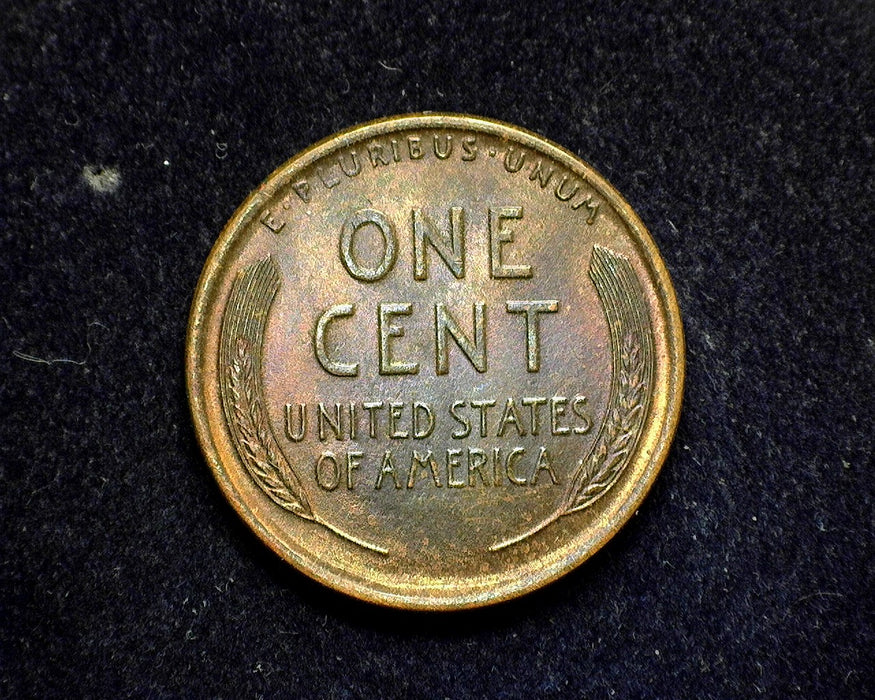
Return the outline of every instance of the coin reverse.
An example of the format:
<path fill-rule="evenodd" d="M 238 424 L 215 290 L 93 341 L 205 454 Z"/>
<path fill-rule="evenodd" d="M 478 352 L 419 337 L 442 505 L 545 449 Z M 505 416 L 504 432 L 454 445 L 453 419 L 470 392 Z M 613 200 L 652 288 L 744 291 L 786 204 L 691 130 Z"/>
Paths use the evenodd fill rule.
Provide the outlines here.
<path fill-rule="evenodd" d="M 635 511 L 656 478 L 678 422 L 684 373 L 684 350 L 680 315 L 667 270 L 643 223 L 611 185 L 580 158 L 529 131 L 488 119 L 450 113 L 390 117 L 341 132 L 300 153 L 278 169 L 238 208 L 210 254 L 194 295 L 187 341 L 187 383 L 193 418 L 204 454 L 226 498 L 260 539 L 291 565 L 326 585 L 364 600 L 401 608 L 457 610 L 502 601 L 541 587 L 582 563 L 608 541 Z"/>

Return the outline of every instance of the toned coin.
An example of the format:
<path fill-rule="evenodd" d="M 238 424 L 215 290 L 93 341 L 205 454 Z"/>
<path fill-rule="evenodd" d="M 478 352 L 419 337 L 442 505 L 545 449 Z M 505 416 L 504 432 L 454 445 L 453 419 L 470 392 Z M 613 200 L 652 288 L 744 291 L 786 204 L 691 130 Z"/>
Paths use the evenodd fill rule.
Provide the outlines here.
<path fill-rule="evenodd" d="M 634 512 L 653 482 L 669 447 L 681 405 L 684 353 L 680 318 L 671 282 L 650 235 L 630 207 L 600 175 L 576 156 L 529 132 L 499 122 L 459 115 L 430 114 L 383 119 L 336 135 L 299 154 L 272 174 L 243 204 L 218 238 L 195 293 L 187 346 L 187 377 L 193 417 L 204 453 L 226 497 L 254 532 L 284 560 L 323 583 L 365 600 L 406 608 L 445 609 L 471 607 L 511 598 L 558 578 L 598 550 Z"/>

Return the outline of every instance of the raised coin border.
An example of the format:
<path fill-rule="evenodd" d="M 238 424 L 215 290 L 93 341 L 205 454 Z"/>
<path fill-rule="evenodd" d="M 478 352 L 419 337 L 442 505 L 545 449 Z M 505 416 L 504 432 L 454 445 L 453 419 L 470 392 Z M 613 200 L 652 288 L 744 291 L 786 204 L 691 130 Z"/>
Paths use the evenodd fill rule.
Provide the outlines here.
<path fill-rule="evenodd" d="M 423 113 L 381 119 L 353 127 L 326 138 L 298 154 L 274 171 L 240 206 L 223 229 L 206 262 L 194 295 L 186 342 L 186 381 L 193 421 L 201 448 L 226 498 L 258 537 L 282 558 L 306 574 L 329 586 L 366 601 L 407 609 L 458 609 L 476 607 L 513 598 L 550 583 L 579 565 L 601 548 L 632 516 L 651 487 L 667 455 L 679 418 L 684 384 L 685 356 L 682 324 L 675 294 L 665 265 L 647 229 L 626 201 L 600 174 L 573 153 L 530 131 L 495 120 L 459 114 Z M 203 322 L 219 271 L 241 232 L 276 191 L 287 187 L 295 173 L 344 145 L 404 129 L 440 127 L 477 130 L 521 143 L 548 155 L 585 178 L 621 217 L 650 272 L 668 334 L 669 356 L 657 359 L 668 364 L 668 387 L 651 404 L 649 419 L 661 422 L 660 432 L 641 477 L 637 480 L 630 496 L 598 527 L 596 535 L 583 538 L 571 552 L 556 551 L 550 566 L 523 578 L 495 582 L 481 586 L 469 586 L 470 590 L 454 590 L 448 586 L 400 592 L 393 588 L 376 586 L 372 581 L 355 579 L 348 571 L 338 569 L 327 562 L 282 544 L 272 535 L 234 487 L 222 463 L 208 423 L 203 389 L 206 376 L 214 370 L 202 366 Z M 630 461 L 641 458 L 637 453 L 630 456 Z"/>

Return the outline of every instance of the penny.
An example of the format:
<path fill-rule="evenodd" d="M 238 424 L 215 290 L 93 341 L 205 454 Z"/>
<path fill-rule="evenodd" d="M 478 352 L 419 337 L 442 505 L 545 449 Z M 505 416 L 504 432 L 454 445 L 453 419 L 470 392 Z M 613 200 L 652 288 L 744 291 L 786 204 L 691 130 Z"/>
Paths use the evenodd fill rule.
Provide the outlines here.
<path fill-rule="evenodd" d="M 645 226 L 616 191 L 590 166 L 560 147 L 520 128 L 478 117 L 426 114 L 383 119 L 335 135 L 292 158 L 252 193 L 230 220 L 209 257 L 194 296 L 187 343 L 187 381 L 194 423 L 207 460 L 225 496 L 258 537 L 291 565 L 333 588 L 366 600 L 401 608 L 456 609 L 502 601 L 540 587 L 582 563 L 608 541 L 636 510 L 658 474 L 676 427 L 682 395 L 684 352 L 680 316 L 668 273 Z"/>

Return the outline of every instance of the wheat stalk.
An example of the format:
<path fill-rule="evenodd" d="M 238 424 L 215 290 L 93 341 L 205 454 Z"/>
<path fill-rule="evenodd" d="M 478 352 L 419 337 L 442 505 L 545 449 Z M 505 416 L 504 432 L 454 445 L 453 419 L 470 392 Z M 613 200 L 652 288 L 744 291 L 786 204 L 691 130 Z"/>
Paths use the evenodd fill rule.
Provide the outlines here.
<path fill-rule="evenodd" d="M 523 541 L 565 516 L 587 508 L 609 491 L 619 479 L 630 460 L 643 426 L 647 410 L 652 369 L 652 348 L 646 308 L 641 298 L 641 291 L 628 260 L 602 246 L 594 246 L 590 274 L 603 305 L 610 330 L 612 345 L 619 343 L 619 357 L 614 355 L 615 378 L 612 384 L 608 408 L 593 448 L 578 464 L 563 498 L 550 516 L 525 532 L 491 545 L 489 551 L 498 551 Z"/>
<path fill-rule="evenodd" d="M 254 370 L 248 341 L 241 337 L 236 340 L 234 355 L 228 366 L 228 385 L 230 390 L 234 421 L 246 468 L 252 477 L 272 500 L 283 508 L 309 520 L 315 519 L 309 503 L 299 480 L 277 449 L 270 431 L 256 387 Z"/>
<path fill-rule="evenodd" d="M 640 340 L 637 333 L 626 333 L 623 341 L 617 395 L 609 411 L 605 425 L 598 444 L 589 457 L 581 461 L 566 498 L 564 512 L 571 513 L 587 507 L 604 494 L 613 485 L 625 466 L 644 416 L 645 385 L 644 362 Z"/>
<path fill-rule="evenodd" d="M 250 477 L 272 501 L 282 508 L 302 518 L 318 524 L 352 543 L 382 555 L 388 555 L 387 549 L 361 539 L 321 519 L 314 512 L 301 482 L 283 453 L 271 428 L 264 405 L 260 374 L 260 355 L 267 312 L 280 283 L 278 269 L 269 257 L 241 271 L 235 283 L 226 311 L 222 333 L 222 392 L 226 419 L 234 438 L 241 461 Z"/>
<path fill-rule="evenodd" d="M 608 411 L 598 443 L 588 456 L 580 461 L 564 500 L 556 511 L 545 520 L 523 533 L 489 546 L 489 551 L 499 551 L 527 539 L 562 517 L 589 507 L 612 487 L 626 466 L 644 418 L 646 394 L 645 362 L 638 333 L 630 332 L 624 336 L 622 348 L 617 392 Z"/>

